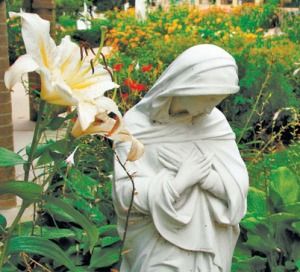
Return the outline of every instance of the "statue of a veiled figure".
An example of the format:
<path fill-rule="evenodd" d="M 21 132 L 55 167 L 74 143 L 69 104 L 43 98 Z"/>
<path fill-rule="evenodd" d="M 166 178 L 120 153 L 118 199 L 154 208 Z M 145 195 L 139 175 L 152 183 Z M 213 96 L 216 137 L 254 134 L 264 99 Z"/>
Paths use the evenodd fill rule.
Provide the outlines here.
<path fill-rule="evenodd" d="M 145 150 L 144 155 L 136 162 L 126 162 L 126 167 L 130 173 L 134 173 L 134 180 L 136 189 L 125 246 L 127 252 L 123 257 L 120 272 L 209 272 L 230 271 L 233 252 L 239 233 L 239 223 L 246 211 L 246 199 L 248 187 L 248 174 L 235 142 L 235 136 L 225 117 L 215 106 L 227 96 L 239 91 L 236 63 L 232 56 L 222 49 L 214 45 L 205 44 L 192 47 L 182 53 L 166 70 L 143 99 L 126 114 L 124 118 L 127 129 L 140 141 L 144 144 Z M 115 179 L 113 191 L 113 197 L 120 235 L 124 233 L 124 227 L 132 192 L 132 185 L 126 173 L 116 160 L 115 167 Z M 123 163 L 130 148 L 129 143 L 116 143 L 116 152 Z"/>

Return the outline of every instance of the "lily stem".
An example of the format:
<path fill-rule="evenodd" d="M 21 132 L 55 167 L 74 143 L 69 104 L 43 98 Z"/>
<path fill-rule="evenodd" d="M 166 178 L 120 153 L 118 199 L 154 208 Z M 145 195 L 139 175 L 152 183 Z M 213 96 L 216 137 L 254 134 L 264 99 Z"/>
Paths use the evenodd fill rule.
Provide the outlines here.
<path fill-rule="evenodd" d="M 38 145 L 41 135 L 41 128 L 42 118 L 45 108 L 46 102 L 42 100 L 40 100 L 39 107 L 38 117 L 34 132 L 33 138 L 28 157 L 26 164 L 24 166 L 24 182 L 28 182 L 29 179 L 29 175 L 32 163 L 34 158 L 34 154 Z M 2 268 L 7 254 L 7 249 L 9 241 L 12 235 L 15 228 L 19 222 L 23 214 L 28 206 L 28 203 L 24 204 L 24 200 L 19 211 L 12 224 L 9 228 L 8 231 L 3 247 L 3 248 L 0 260 L 0 268 Z"/>
<path fill-rule="evenodd" d="M 3 266 L 7 252 L 8 243 L 14 230 L 16 226 L 20 220 L 23 214 L 27 207 L 27 204 L 22 203 L 22 204 L 19 211 L 8 231 L 5 243 L 4 243 L 2 252 L 0 262 L 0 271 Z"/>
<path fill-rule="evenodd" d="M 29 176 L 30 170 L 33 160 L 34 154 L 38 145 L 40 138 L 41 134 L 40 127 L 41 129 L 42 116 L 45 108 L 46 102 L 42 100 L 41 99 L 39 106 L 39 110 L 38 117 L 35 128 L 32 142 L 29 153 L 27 161 L 25 165 L 24 166 L 24 181 L 28 181 L 29 180 Z"/>
<path fill-rule="evenodd" d="M 102 51 L 102 49 L 104 45 L 105 38 L 107 30 L 108 29 L 104 26 L 102 26 L 101 29 L 101 33 L 100 44 L 98 50 L 94 59 L 93 60 L 93 64 L 96 64 L 96 62 L 99 62 Z"/>

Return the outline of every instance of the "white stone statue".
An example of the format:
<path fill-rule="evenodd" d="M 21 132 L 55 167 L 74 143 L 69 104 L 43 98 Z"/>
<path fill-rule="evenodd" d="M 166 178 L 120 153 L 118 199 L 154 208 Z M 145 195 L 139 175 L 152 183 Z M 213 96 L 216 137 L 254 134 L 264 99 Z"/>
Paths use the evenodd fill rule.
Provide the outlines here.
<path fill-rule="evenodd" d="M 145 97 L 125 115 L 124 120 L 129 131 L 145 145 L 145 154 L 136 162 L 126 162 L 126 168 L 133 175 L 136 189 L 125 245 L 125 251 L 120 272 L 200 272 L 230 271 L 232 255 L 239 233 L 239 223 L 246 210 L 246 198 L 248 186 L 248 175 L 235 141 L 235 136 L 225 117 L 215 106 L 228 95 L 238 92 L 237 66 L 232 56 L 222 49 L 214 45 L 205 44 L 192 47 L 185 51 L 168 67 Z M 118 228 L 122 238 L 132 191 L 131 182 L 117 160 L 115 166 L 115 180 L 113 192 L 113 199 L 118 218 Z M 128 143 L 116 143 L 116 152 L 124 164 L 130 147 Z"/>

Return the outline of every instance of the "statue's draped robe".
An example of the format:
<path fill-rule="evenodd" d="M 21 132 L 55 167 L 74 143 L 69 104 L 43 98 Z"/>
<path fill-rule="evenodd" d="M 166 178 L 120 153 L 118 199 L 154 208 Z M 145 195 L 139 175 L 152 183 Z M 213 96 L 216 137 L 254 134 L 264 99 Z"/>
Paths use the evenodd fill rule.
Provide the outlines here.
<path fill-rule="evenodd" d="M 192 88 L 186 83 L 187 89 L 177 87 L 181 85 L 176 83 L 176 90 L 165 83 L 174 72 L 170 73 L 171 65 L 141 102 L 127 113 L 124 118 L 126 126 L 131 133 L 145 145 L 145 152 L 141 159 L 134 162 L 126 162 L 125 166 L 134 179 L 136 190 L 125 245 L 126 252 L 123 256 L 121 272 L 172 272 L 201 271 L 205 272 L 230 271 L 232 255 L 239 233 L 238 225 L 246 210 L 246 197 L 248 186 L 248 177 L 246 167 L 240 156 L 235 140 L 235 136 L 223 114 L 216 108 L 209 114 L 183 120 L 178 120 L 169 115 L 169 108 L 172 96 L 180 95 L 183 90 L 187 96 L 191 89 L 191 95 L 195 95 L 196 88 Z M 196 145 L 200 156 L 213 153 L 212 169 L 217 175 L 215 179 L 211 178 L 186 190 L 180 197 L 173 187 L 172 182 L 176 174 L 165 167 L 159 162 L 159 150 L 167 146 L 179 153 L 173 160 L 182 161 Z M 115 180 L 113 190 L 113 198 L 118 220 L 119 233 L 123 235 L 127 212 L 130 202 L 132 190 L 132 185 L 126 173 L 116 160 L 115 163 Z M 131 146 L 127 143 L 116 143 L 116 152 L 123 163 Z M 228 66 L 232 65 L 232 59 L 228 58 Z M 225 84 L 227 91 L 230 86 Z M 172 83 L 177 78 L 172 77 Z M 215 61 L 210 63 L 215 66 Z"/>

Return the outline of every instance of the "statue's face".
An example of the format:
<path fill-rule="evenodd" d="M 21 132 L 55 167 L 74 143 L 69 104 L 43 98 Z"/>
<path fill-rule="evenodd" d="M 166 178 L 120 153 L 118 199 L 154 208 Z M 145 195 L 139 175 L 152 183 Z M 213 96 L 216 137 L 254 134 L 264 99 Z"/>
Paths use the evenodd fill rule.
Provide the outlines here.
<path fill-rule="evenodd" d="M 170 111 L 171 114 L 184 113 L 188 113 L 192 116 L 196 116 L 202 114 L 209 114 L 215 106 L 221 102 L 227 95 L 208 95 L 206 96 L 190 96 L 174 97 L 171 104 Z"/>

